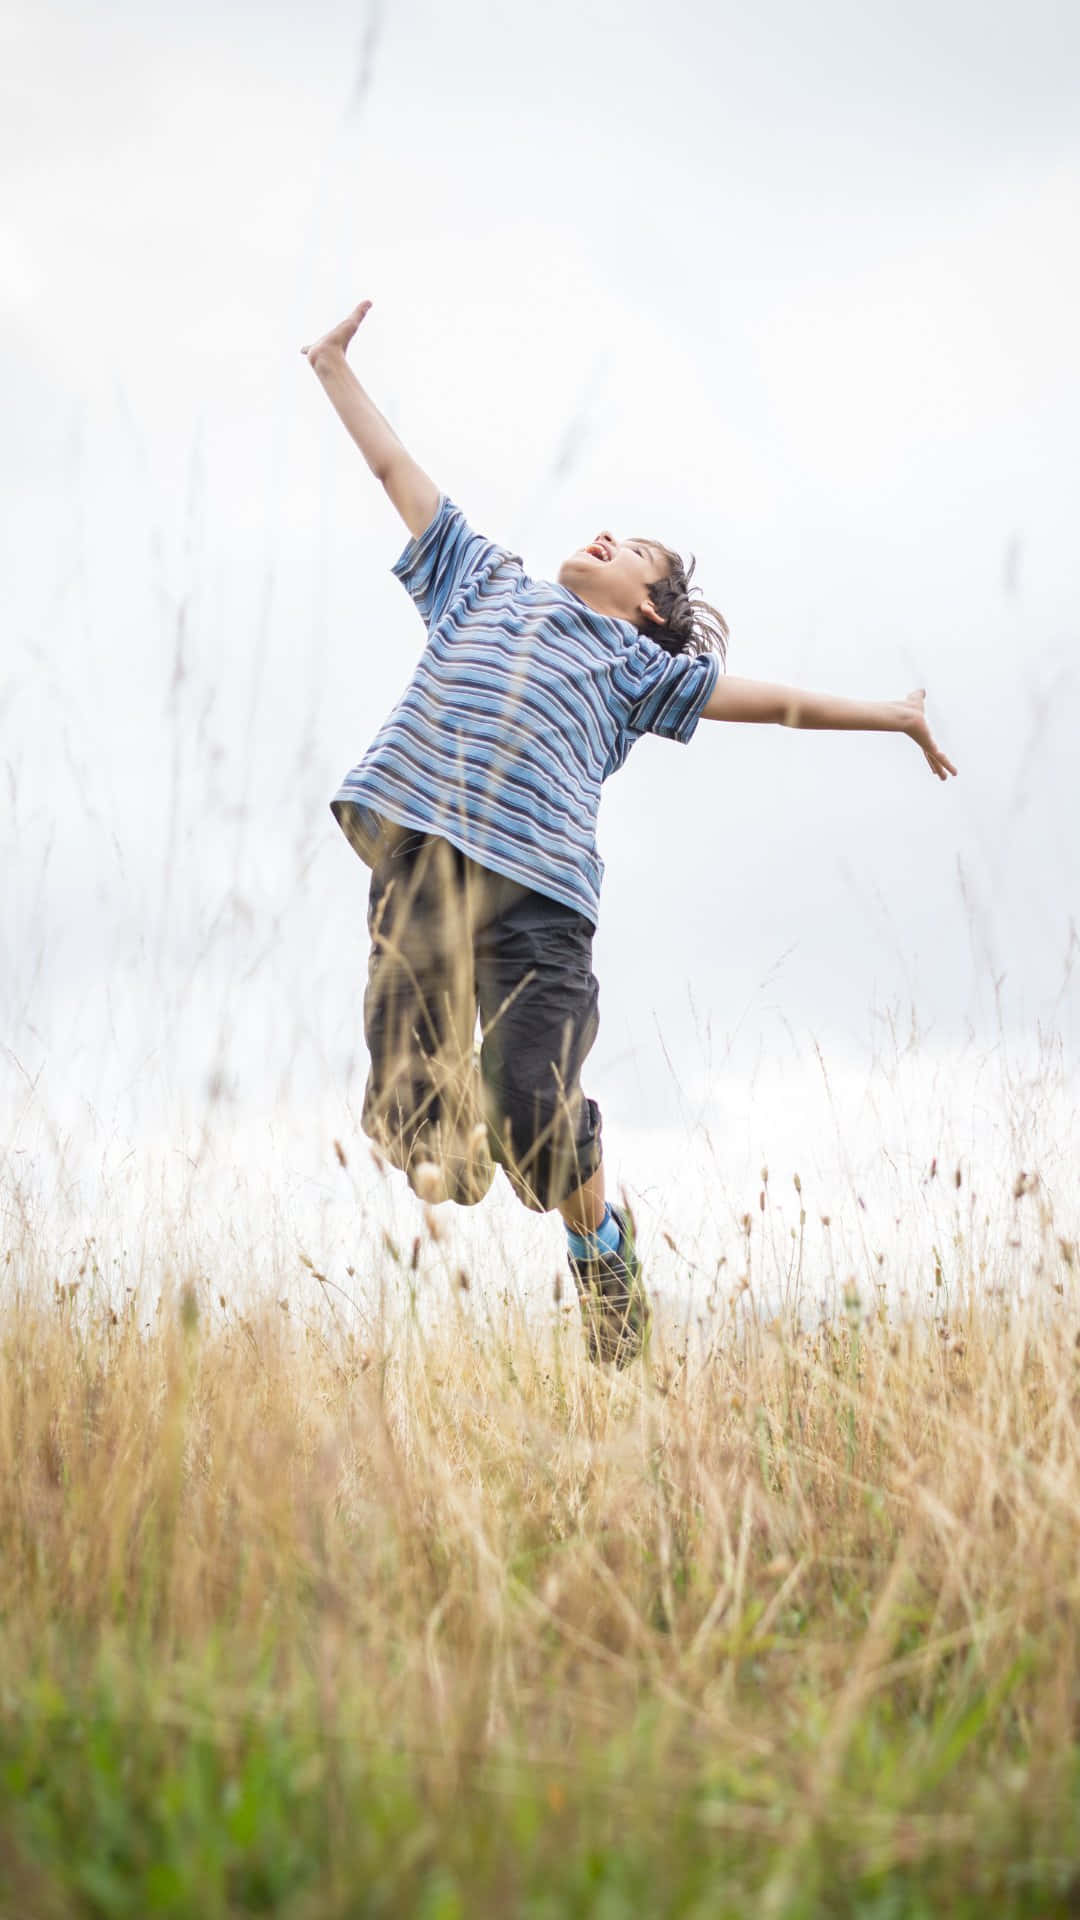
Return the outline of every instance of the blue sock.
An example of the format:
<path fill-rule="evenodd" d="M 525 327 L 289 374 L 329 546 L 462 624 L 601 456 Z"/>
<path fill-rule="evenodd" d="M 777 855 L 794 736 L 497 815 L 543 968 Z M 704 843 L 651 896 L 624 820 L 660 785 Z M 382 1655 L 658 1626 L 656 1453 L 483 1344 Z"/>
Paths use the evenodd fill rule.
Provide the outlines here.
<path fill-rule="evenodd" d="M 566 1228 L 569 1251 L 576 1260 L 594 1260 L 603 1252 L 614 1252 L 618 1247 L 620 1239 L 620 1229 L 609 1204 L 605 1204 L 604 1217 L 598 1228 L 585 1237 L 569 1227 Z"/>

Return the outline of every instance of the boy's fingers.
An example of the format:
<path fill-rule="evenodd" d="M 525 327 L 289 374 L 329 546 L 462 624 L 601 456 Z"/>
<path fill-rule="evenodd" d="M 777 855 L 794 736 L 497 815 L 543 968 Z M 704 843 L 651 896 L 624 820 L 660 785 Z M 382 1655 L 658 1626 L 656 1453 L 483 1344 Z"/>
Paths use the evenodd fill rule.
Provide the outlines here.
<path fill-rule="evenodd" d="M 370 309 L 373 302 L 369 299 L 361 302 L 349 315 L 331 334 L 324 337 L 328 339 L 340 338 L 347 333 L 351 336 Z M 300 350 L 303 355 L 308 356 L 312 350 L 312 344 L 308 343 L 302 346 Z"/>

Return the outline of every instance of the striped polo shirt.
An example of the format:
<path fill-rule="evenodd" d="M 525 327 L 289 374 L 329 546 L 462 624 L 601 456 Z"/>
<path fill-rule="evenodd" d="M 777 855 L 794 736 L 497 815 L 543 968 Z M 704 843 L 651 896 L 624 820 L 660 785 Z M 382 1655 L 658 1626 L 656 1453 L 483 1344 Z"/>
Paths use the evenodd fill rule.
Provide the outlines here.
<path fill-rule="evenodd" d="M 628 622 L 600 614 L 561 584 L 529 578 L 518 557 L 477 534 L 448 496 L 441 495 L 435 518 L 407 547 L 392 569 L 417 606 L 429 635 L 411 682 L 330 805 L 360 857 L 372 862 L 381 818 L 446 839 L 475 862 L 578 910 L 596 926 L 603 865 L 595 841 L 602 782 L 623 764 L 634 742 L 645 732 L 688 743 L 715 684 L 720 666 L 713 655 L 671 655 Z"/>

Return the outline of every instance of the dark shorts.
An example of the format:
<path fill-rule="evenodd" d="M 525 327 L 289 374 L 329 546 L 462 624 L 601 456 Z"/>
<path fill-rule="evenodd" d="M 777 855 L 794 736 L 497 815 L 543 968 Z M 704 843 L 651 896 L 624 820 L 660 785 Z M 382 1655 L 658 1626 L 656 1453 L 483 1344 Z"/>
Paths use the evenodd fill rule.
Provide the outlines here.
<path fill-rule="evenodd" d="M 394 1164 L 410 1172 L 425 1159 L 463 1166 L 481 1142 L 485 1159 L 503 1165 L 519 1197 L 535 1210 L 553 1209 L 594 1172 L 601 1162 L 601 1115 L 580 1088 L 579 1073 L 598 1031 L 598 985 L 591 969 L 593 925 L 581 912 L 483 868 L 443 839 L 388 825 L 373 858 L 368 913 L 371 950 L 364 1002 L 365 1036 L 371 1059 L 361 1124 Z M 481 1190 L 464 1182 L 451 1196 L 466 1202 L 482 1197 Z M 475 1036 L 478 1014 L 483 1038 L 477 1055 Z"/>

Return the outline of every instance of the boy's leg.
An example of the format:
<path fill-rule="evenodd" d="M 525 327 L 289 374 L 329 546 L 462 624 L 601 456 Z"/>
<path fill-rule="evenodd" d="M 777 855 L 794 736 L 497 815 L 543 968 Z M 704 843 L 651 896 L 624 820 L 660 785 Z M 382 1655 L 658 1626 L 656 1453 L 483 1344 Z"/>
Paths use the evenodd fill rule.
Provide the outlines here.
<path fill-rule="evenodd" d="M 535 1211 L 558 1208 L 594 1180 L 602 1158 L 600 1109 L 581 1092 L 580 1071 L 598 1031 L 598 986 L 591 970 L 592 925 L 576 911 L 535 893 L 513 887 L 496 899 L 500 910 L 477 930 L 474 952 L 482 1033 L 481 1072 L 492 1155 L 504 1168 L 519 1199 Z"/>
<path fill-rule="evenodd" d="M 371 1060 L 362 1116 L 364 1130 L 427 1200 L 451 1198 L 470 1205 L 484 1196 L 494 1176 L 485 1134 L 473 1042 L 477 1009 L 467 891 L 463 884 L 462 859 L 444 840 L 390 828 L 373 867 L 367 917 L 372 943 L 364 1005 L 364 1029 Z"/>
<path fill-rule="evenodd" d="M 606 1205 L 604 1171 L 602 1162 L 590 1177 L 560 1203 L 558 1209 L 567 1227 L 582 1235 L 593 1233 L 601 1226 L 607 1210 Z"/>
<path fill-rule="evenodd" d="M 649 1316 L 630 1216 L 605 1204 L 599 1108 L 581 1092 L 580 1070 L 598 1032 L 598 986 L 591 970 L 592 926 L 582 916 L 538 895 L 521 895 L 477 935 L 477 984 L 483 1032 L 482 1068 L 492 1149 L 524 1204 L 538 1210 L 559 1209 L 567 1228 L 569 1260 L 579 1294 L 589 1357 L 624 1365 L 641 1352 Z"/>

